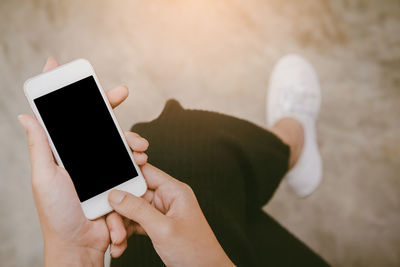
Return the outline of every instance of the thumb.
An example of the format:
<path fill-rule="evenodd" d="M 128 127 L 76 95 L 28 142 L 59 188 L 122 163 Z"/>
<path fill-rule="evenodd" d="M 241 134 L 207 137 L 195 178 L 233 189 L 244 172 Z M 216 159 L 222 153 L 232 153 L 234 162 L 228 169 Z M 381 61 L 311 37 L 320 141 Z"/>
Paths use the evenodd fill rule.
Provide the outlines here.
<path fill-rule="evenodd" d="M 45 65 L 43 69 L 43 72 L 46 72 L 51 70 L 59 66 L 59 64 L 55 58 L 51 57 L 50 56 L 47 60 Z"/>
<path fill-rule="evenodd" d="M 30 156 L 31 166 L 33 171 L 43 169 L 47 170 L 54 167 L 55 165 L 54 159 L 49 145 L 47 137 L 43 129 L 37 120 L 33 116 L 24 114 L 18 116 L 18 120 L 25 130 L 28 136 L 28 144 Z"/>
<path fill-rule="evenodd" d="M 168 218 L 149 203 L 144 199 L 133 195 L 123 191 L 116 190 L 112 190 L 108 196 L 109 202 L 112 207 L 115 211 L 121 215 L 134 221 L 140 224 L 142 227 L 150 237 L 158 231 L 164 227 L 168 220 Z"/>

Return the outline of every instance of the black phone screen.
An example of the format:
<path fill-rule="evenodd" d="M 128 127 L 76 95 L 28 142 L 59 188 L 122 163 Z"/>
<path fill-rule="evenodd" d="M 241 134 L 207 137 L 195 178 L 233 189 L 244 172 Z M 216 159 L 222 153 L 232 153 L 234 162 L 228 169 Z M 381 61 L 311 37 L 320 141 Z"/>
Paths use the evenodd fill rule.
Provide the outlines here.
<path fill-rule="evenodd" d="M 74 83 L 37 98 L 34 101 L 54 145 L 65 168 L 69 173 L 81 202 L 89 199 L 138 175 L 119 133 L 93 77 L 90 76 Z"/>

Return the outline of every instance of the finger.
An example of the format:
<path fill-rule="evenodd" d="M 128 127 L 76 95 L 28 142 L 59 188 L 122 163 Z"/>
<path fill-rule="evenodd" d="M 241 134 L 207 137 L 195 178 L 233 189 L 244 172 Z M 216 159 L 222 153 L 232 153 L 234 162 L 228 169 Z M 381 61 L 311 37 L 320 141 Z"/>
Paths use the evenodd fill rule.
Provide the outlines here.
<path fill-rule="evenodd" d="M 129 219 L 125 217 L 121 216 L 124 222 L 125 230 L 127 228 L 130 223 L 131 223 L 133 222 Z"/>
<path fill-rule="evenodd" d="M 133 132 L 127 131 L 124 132 L 124 133 L 129 146 L 130 146 L 130 148 L 136 152 L 143 152 L 147 150 L 149 146 L 149 142 L 138 134 Z"/>
<path fill-rule="evenodd" d="M 107 91 L 106 92 L 107 97 L 112 107 L 113 108 L 117 107 L 120 104 L 127 98 L 129 94 L 129 90 L 128 89 L 125 85 L 121 85 Z"/>
<path fill-rule="evenodd" d="M 124 225 L 125 223 L 125 228 L 127 232 L 127 239 L 133 234 L 147 235 L 147 234 L 141 226 L 135 222 L 127 218 L 123 217 Z"/>
<path fill-rule="evenodd" d="M 148 188 L 155 190 L 162 185 L 167 183 L 176 182 L 176 180 L 164 172 L 148 163 L 142 166 L 141 165 L 141 170 L 147 183 Z"/>
<path fill-rule="evenodd" d="M 129 223 L 126 229 L 127 233 L 127 237 L 129 237 L 134 234 L 144 235 L 148 235 L 147 234 L 143 228 L 138 224 L 134 222 L 131 221 L 130 225 Z"/>
<path fill-rule="evenodd" d="M 151 236 L 151 235 L 167 225 L 169 221 L 169 218 L 165 216 L 157 210 L 144 199 L 133 195 L 123 191 L 113 190 L 109 193 L 108 198 L 109 202 L 113 209 L 121 215 L 134 221 L 140 224 L 147 233 Z"/>
<path fill-rule="evenodd" d="M 140 196 L 147 201 L 147 202 L 152 203 L 152 202 L 154 198 L 154 191 L 152 190 L 147 190 L 143 196 Z"/>
<path fill-rule="evenodd" d="M 59 64 L 55 58 L 51 57 L 50 56 L 47 60 L 43 69 L 43 72 L 46 72 L 51 70 L 59 66 Z"/>
<path fill-rule="evenodd" d="M 120 257 L 126 249 L 127 247 L 127 241 L 125 238 L 124 241 L 120 244 L 116 245 L 112 244 L 111 243 L 110 252 L 111 257 L 116 258 Z"/>
<path fill-rule="evenodd" d="M 42 169 L 43 170 L 48 170 L 56 167 L 54 160 L 48 141 L 47 137 L 43 129 L 37 120 L 31 115 L 24 114 L 17 117 L 20 123 L 26 131 L 28 136 L 28 145 L 29 149 L 31 166 L 33 171 Z"/>
<path fill-rule="evenodd" d="M 115 212 L 111 212 L 113 213 L 108 214 L 106 218 L 106 223 L 110 233 L 111 242 L 113 245 L 117 245 L 122 244 L 125 239 L 127 238 L 127 234 L 123 219 L 122 219 L 120 215 Z"/>
<path fill-rule="evenodd" d="M 139 165 L 143 165 L 147 163 L 148 157 L 146 153 L 140 153 L 134 152 L 133 155 L 135 162 Z"/>

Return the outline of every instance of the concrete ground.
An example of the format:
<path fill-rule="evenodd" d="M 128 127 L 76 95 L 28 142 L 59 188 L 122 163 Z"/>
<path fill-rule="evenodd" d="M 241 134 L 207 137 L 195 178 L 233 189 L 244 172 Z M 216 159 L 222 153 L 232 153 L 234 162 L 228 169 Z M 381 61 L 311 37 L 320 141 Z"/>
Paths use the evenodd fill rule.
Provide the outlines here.
<path fill-rule="evenodd" d="M 324 163 L 324 179 L 320 188 L 309 198 L 298 200 L 283 183 L 265 210 L 334 266 L 400 266 L 400 2 L 396 0 L 374 1 L 351 0 L 319 1 L 240 0 L 114 1 L 44 1 L 2 1 L 0 5 L 0 212 L 0 266 L 39 266 L 42 262 L 42 240 L 31 192 L 27 149 L 24 131 L 17 123 L 16 115 L 30 110 L 22 92 L 22 85 L 25 79 L 39 73 L 47 57 L 52 55 L 62 63 L 81 57 L 90 59 L 106 89 L 125 82 L 130 88 L 131 96 L 115 111 L 124 129 L 128 129 L 133 123 L 153 119 L 159 114 L 166 99 L 176 97 L 185 107 L 213 110 L 241 117 L 263 126 L 265 119 L 265 97 L 269 73 L 277 59 L 286 53 L 295 52 L 306 56 L 316 67 L 322 84 L 323 100 L 318 132 Z"/>

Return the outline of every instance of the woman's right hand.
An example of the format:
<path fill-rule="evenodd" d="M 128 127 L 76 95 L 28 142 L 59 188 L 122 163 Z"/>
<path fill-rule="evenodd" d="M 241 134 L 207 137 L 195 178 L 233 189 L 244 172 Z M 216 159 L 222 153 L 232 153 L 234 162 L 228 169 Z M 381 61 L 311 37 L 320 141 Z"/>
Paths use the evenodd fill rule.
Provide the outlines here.
<path fill-rule="evenodd" d="M 173 178 L 150 164 L 146 164 L 140 168 L 147 182 L 149 189 L 142 198 L 137 197 L 122 191 L 114 190 L 109 193 L 109 201 L 114 210 L 124 217 L 133 221 L 128 224 L 121 219 L 119 224 L 108 225 L 109 229 L 118 235 L 125 234 L 126 237 L 134 233 L 147 234 L 150 238 L 156 251 L 166 266 L 234 266 L 220 245 L 202 212 L 192 189 L 187 185 Z M 124 228 L 128 225 L 128 229 Z"/>

